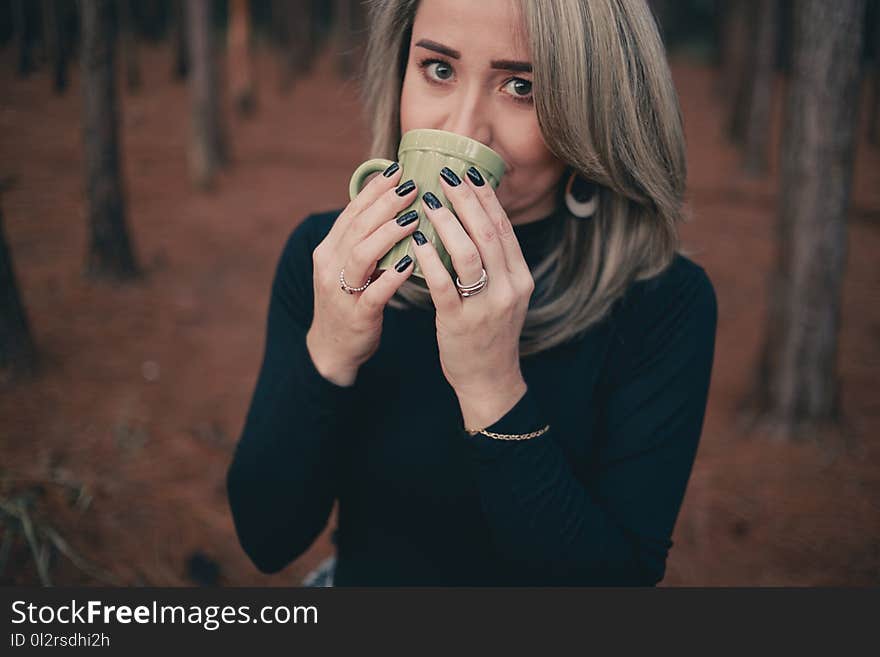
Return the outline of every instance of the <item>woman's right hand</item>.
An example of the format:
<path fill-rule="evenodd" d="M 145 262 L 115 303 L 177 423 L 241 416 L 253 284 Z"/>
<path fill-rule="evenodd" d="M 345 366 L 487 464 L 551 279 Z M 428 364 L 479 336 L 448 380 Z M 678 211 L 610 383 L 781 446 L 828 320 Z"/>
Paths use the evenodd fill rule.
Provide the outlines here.
<path fill-rule="evenodd" d="M 375 175 L 339 215 L 328 234 L 313 251 L 314 311 L 312 324 L 306 337 L 307 346 L 316 368 L 325 378 L 341 386 L 352 386 L 360 366 L 374 354 L 380 342 L 384 307 L 413 269 L 411 260 L 400 273 L 393 268 L 375 275 L 377 262 L 399 241 L 417 230 L 420 221 L 416 220 L 403 227 L 394 218 L 413 201 L 417 188 L 411 180 L 398 186 L 402 171 L 399 166 L 388 176 L 384 174 Z M 339 273 L 344 268 L 345 282 L 352 287 L 361 287 L 371 274 L 374 279 L 364 291 L 348 294 L 340 288 Z"/>

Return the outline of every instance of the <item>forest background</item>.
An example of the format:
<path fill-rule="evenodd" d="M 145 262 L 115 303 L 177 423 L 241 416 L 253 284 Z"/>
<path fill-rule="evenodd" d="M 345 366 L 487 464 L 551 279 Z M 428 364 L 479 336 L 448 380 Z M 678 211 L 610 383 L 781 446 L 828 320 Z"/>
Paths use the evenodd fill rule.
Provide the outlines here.
<path fill-rule="evenodd" d="M 355 0 L 142 0 L 0 0 L 0 585 L 295 585 L 331 553 L 335 508 L 328 527 L 309 550 L 277 576 L 259 574 L 237 543 L 226 499 L 225 475 L 253 390 L 262 353 L 270 282 L 284 242 L 305 215 L 346 205 L 349 174 L 367 156 L 369 137 L 357 91 L 365 30 L 364 6 Z M 664 38 L 683 111 L 688 147 L 688 222 L 682 240 L 715 284 L 720 314 L 711 390 L 701 443 L 675 532 L 664 585 L 877 585 L 880 581 L 880 266 L 880 111 L 880 2 L 861 0 L 672 0 L 651 2 Z"/>

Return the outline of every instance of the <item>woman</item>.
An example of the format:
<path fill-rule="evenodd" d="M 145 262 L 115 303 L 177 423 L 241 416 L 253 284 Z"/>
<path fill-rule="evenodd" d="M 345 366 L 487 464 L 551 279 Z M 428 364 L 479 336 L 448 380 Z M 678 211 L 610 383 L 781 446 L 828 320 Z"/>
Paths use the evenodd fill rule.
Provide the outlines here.
<path fill-rule="evenodd" d="M 339 501 L 334 585 L 654 585 L 663 578 L 671 537 L 698 445 L 710 382 L 717 312 L 714 289 L 704 270 L 677 250 L 686 170 L 680 112 L 657 28 L 642 0 L 491 0 L 373 0 L 364 87 L 374 133 L 373 154 L 393 158 L 401 133 L 416 128 L 439 128 L 467 135 L 495 149 L 510 166 L 496 192 L 474 171 L 438 171 L 444 192 L 460 217 L 422 195 L 418 220 L 402 226 L 395 220 L 419 193 L 395 165 L 372 179 L 344 209 L 307 217 L 288 237 L 272 284 L 264 361 L 228 478 L 230 504 L 241 545 L 261 572 L 276 573 L 304 552 L 324 529 L 335 500 Z M 427 279 L 410 278 L 412 260 L 406 256 L 393 271 L 373 272 L 378 259 L 407 234 Z M 459 281 L 453 281 L 417 228 L 427 217 L 452 256 Z"/>

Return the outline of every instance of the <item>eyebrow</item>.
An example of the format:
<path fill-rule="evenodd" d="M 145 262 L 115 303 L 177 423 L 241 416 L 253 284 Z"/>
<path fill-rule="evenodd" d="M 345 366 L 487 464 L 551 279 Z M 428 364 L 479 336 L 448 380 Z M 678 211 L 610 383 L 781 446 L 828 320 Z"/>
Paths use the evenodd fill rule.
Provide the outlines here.
<path fill-rule="evenodd" d="M 491 68 L 496 69 L 518 72 L 532 72 L 532 65 L 528 62 L 509 60 L 493 60 L 490 62 Z M 428 39 L 421 39 L 415 45 L 446 55 L 451 58 L 456 59 L 461 59 L 461 53 L 454 49 Z"/>

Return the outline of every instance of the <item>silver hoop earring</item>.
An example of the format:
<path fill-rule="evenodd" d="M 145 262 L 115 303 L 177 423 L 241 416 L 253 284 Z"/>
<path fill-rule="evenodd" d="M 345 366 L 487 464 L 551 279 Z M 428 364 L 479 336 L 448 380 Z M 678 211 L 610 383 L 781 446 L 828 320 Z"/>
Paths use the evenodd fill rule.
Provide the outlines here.
<path fill-rule="evenodd" d="M 566 205 L 571 214 L 580 219 L 589 219 L 595 212 L 598 205 L 598 192 L 596 184 L 591 181 L 586 181 L 578 176 L 576 172 L 572 172 L 566 184 L 564 197 Z"/>

